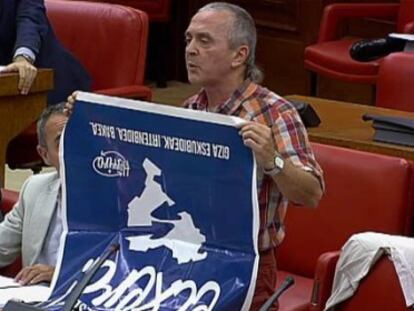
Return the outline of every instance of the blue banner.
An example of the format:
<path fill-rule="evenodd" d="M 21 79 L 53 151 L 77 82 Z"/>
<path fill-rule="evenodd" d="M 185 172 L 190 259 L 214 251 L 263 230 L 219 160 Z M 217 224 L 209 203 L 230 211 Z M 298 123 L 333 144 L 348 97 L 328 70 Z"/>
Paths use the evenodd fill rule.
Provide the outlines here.
<path fill-rule="evenodd" d="M 60 310 L 68 295 L 90 267 L 114 244 L 121 247 L 104 262 L 83 292 L 76 305 L 82 310 L 248 310 L 254 291 L 258 264 L 257 243 L 259 220 L 256 187 L 255 163 L 251 150 L 244 146 L 237 129 L 243 120 L 237 118 L 167 106 L 84 93 L 80 93 L 61 142 L 62 207 L 64 230 L 57 268 L 58 275 L 53 282 L 54 290 L 47 306 L 51 310 Z"/>

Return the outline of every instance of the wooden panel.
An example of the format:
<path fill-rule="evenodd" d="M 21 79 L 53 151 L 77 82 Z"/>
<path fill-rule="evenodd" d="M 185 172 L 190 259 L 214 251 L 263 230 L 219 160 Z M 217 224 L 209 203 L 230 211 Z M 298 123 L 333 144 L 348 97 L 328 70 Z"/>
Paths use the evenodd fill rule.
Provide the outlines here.
<path fill-rule="evenodd" d="M 18 81 L 18 74 L 14 73 L 0 74 L 0 159 L 0 187 L 4 187 L 4 175 L 6 148 L 10 140 L 26 128 L 37 119 L 46 103 L 47 97 L 47 92 L 53 88 L 53 72 L 50 70 L 39 70 L 35 81 L 28 95 L 21 95 L 17 89 Z"/>
<path fill-rule="evenodd" d="M 242 1 L 249 2 L 245 6 L 255 19 L 258 32 L 257 62 L 260 67 L 265 68 L 265 79 L 263 84 L 273 90 L 282 95 L 292 93 L 307 94 L 309 91 L 309 77 L 303 66 L 303 55 L 306 45 L 316 39 L 316 34 L 318 30 L 321 8 L 321 1 L 280 0 L 268 1 L 264 0 L 257 3 L 250 1 Z M 303 15 L 304 10 L 310 14 Z"/>
<path fill-rule="evenodd" d="M 329 77 L 319 76 L 318 79 L 318 91 L 317 96 L 322 98 L 329 99 L 351 102 L 362 104 L 371 105 L 375 102 L 375 86 L 367 84 L 361 84 L 345 82 L 328 78 Z"/>
<path fill-rule="evenodd" d="M 29 94 L 49 91 L 53 86 L 53 70 L 40 69 L 37 75 L 37 77 L 33 82 L 32 86 L 31 86 Z M 1 74 L 0 93 L 0 97 L 11 96 L 19 96 L 20 93 L 17 87 L 19 78 L 18 74 L 14 73 L 6 73 Z"/>
<path fill-rule="evenodd" d="M 263 29 L 268 28 L 277 31 L 290 32 L 296 34 L 299 32 L 298 17 L 298 0 L 258 0 L 253 3 L 250 1 L 235 1 L 233 2 L 243 7 L 253 15 L 258 29 Z"/>
<path fill-rule="evenodd" d="M 414 113 L 383 108 L 352 104 L 347 102 L 332 101 L 318 98 L 292 95 L 294 96 L 287 96 L 287 99 L 310 103 L 321 119 L 321 123 L 318 127 L 308 128 L 308 133 L 310 141 L 353 149 L 405 158 L 409 160 L 414 160 L 414 148 L 401 145 L 377 142 L 373 141 L 374 133 L 372 122 L 366 122 L 361 118 L 365 114 L 370 114 L 388 116 L 396 116 L 414 119 Z"/>
<path fill-rule="evenodd" d="M 291 93 L 306 94 L 308 91 L 308 74 L 303 68 L 303 52 L 304 48 L 303 43 L 297 40 L 286 40 L 264 35 L 260 35 L 257 50 L 257 63 L 259 67 L 264 68 L 264 72 L 265 78 L 263 84 L 281 95 Z"/>

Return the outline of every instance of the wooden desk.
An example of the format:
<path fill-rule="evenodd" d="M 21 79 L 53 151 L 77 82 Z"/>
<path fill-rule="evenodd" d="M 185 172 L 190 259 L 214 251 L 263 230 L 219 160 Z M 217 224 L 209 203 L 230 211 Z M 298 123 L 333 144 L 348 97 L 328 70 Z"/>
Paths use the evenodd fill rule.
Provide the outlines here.
<path fill-rule="evenodd" d="M 17 88 L 18 82 L 18 74 L 14 73 L 0 74 L 0 187 L 4 187 L 4 181 L 5 159 L 7 146 L 11 139 L 16 136 L 37 119 L 43 109 L 46 105 L 47 96 L 47 92 L 53 88 L 53 74 L 52 70 L 46 69 L 38 70 L 38 74 L 28 95 L 20 95 Z"/>
<path fill-rule="evenodd" d="M 414 161 L 414 148 L 406 146 L 375 142 L 373 140 L 374 130 L 372 127 L 372 122 L 366 122 L 362 120 L 362 115 L 366 113 L 382 115 L 408 117 L 414 119 L 414 113 L 393 110 L 370 106 L 360 105 L 336 101 L 302 96 L 293 95 L 285 97 L 286 99 L 306 102 L 311 104 L 321 119 L 321 124 L 317 127 L 308 129 L 310 141 L 371 152 L 406 158 Z"/>

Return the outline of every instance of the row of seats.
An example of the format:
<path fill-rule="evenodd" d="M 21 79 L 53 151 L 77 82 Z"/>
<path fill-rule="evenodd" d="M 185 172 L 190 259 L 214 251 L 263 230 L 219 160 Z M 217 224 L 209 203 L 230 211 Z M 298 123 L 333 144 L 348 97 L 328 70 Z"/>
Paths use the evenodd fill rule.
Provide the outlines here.
<path fill-rule="evenodd" d="M 314 143 L 313 148 L 317 159 L 324 171 L 326 186 L 326 192 L 319 205 L 316 209 L 295 206 L 289 206 L 286 225 L 287 231 L 286 239 L 277 251 L 278 263 L 278 281 L 282 282 L 287 275 L 293 275 L 296 281 L 295 286 L 287 291 L 280 300 L 280 311 L 293 311 L 306 310 L 313 311 L 322 310 L 330 294 L 334 275 L 334 271 L 341 247 L 352 234 L 367 231 L 373 231 L 410 236 L 413 232 L 414 194 L 414 168 L 411 162 L 404 159 Z M 391 263 L 384 259 L 376 267 L 373 276 L 367 278 L 356 296 L 342 306 L 337 310 L 363 310 L 362 306 L 374 306 L 379 304 L 378 308 L 370 307 L 365 310 L 405 310 L 401 292 Z M 4 190 L 1 211 L 8 212 L 17 198 L 15 193 Z M 379 299 L 374 294 L 387 288 L 387 295 Z M 5 270 L 8 275 L 15 273 L 18 267 L 14 266 Z"/>
<path fill-rule="evenodd" d="M 366 62 L 359 62 L 352 60 L 349 54 L 349 50 L 352 44 L 362 38 L 341 38 L 340 31 L 343 27 L 344 23 L 351 19 L 374 18 L 385 19 L 394 21 L 396 25 L 395 32 L 402 33 L 414 33 L 414 1 L 410 0 L 400 0 L 400 3 L 341 3 L 329 5 L 325 7 L 322 18 L 317 43 L 309 46 L 305 49 L 304 59 L 305 67 L 313 73 L 311 76 L 312 83 L 311 90 L 312 95 L 317 95 L 317 76 L 320 75 L 341 81 L 376 85 L 378 80 L 382 59 L 376 61 Z M 414 110 L 413 105 L 410 105 L 410 111 Z"/>
<path fill-rule="evenodd" d="M 48 16 L 57 36 L 67 49 L 71 51 L 87 69 L 93 79 L 92 91 L 108 95 L 151 100 L 151 90 L 143 85 L 146 60 L 148 32 L 148 18 L 145 12 L 128 7 L 103 3 L 51 0 L 46 0 L 46 7 Z M 414 111 L 414 106 L 411 100 L 411 90 L 414 82 L 411 78 L 414 74 L 414 55 L 403 53 L 396 53 L 385 58 L 380 65 L 377 94 L 377 106 L 405 110 Z M 40 170 L 42 162 L 36 151 L 37 142 L 35 124 L 10 142 L 6 156 L 6 161 L 10 168 L 31 168 L 36 171 Z M 165 21 L 168 17 L 170 6 L 170 1 L 124 1 L 120 3 L 142 8 L 149 12 L 150 19 L 157 21 Z M 345 13 L 331 13 L 338 11 L 352 11 L 348 5 L 344 5 L 336 9 L 328 7 L 325 12 L 326 16 L 322 23 L 320 38 L 322 51 L 327 54 L 329 50 L 322 43 L 333 36 L 333 30 L 329 28 L 331 24 L 338 23 Z M 319 44 L 308 48 L 305 57 L 310 69 L 314 68 L 308 56 L 311 50 L 319 51 Z M 407 24 L 408 17 L 401 17 L 401 27 Z M 403 4 L 401 2 L 399 15 L 403 16 Z M 328 64 L 329 62 L 321 56 L 320 62 Z M 68 23 L 73 26 L 67 28 Z"/>
<path fill-rule="evenodd" d="M 292 206 L 288 209 L 286 225 L 287 231 L 286 239 L 277 251 L 279 272 L 277 281 L 282 282 L 286 275 L 293 275 L 296 280 L 295 287 L 287 291 L 280 300 L 280 311 L 318 310 L 322 311 L 330 294 L 336 265 L 341 247 L 351 235 L 359 232 L 372 231 L 401 235 L 412 236 L 414 225 L 413 217 L 414 209 L 414 167 L 412 163 L 404 159 L 331 146 L 318 144 L 313 144 L 315 155 L 325 173 L 326 192 L 317 209 Z M 363 299 L 359 299 L 359 293 L 349 301 L 357 301 L 356 305 L 348 302 L 353 308 L 340 306 L 335 310 L 365 310 L 362 306 L 371 306 L 367 310 L 405 310 L 404 301 L 394 299 L 386 300 L 391 294 L 401 298 L 398 282 L 392 274 L 391 264 L 386 262 L 377 267 L 381 271 L 376 273 L 374 283 L 368 277 L 366 284 L 368 294 L 364 294 Z M 392 281 L 398 286 L 390 286 L 390 294 L 379 299 L 374 293 L 385 289 Z M 387 268 L 383 272 L 383 265 Z"/>
<path fill-rule="evenodd" d="M 412 91 L 414 88 L 414 53 L 410 52 L 398 52 L 396 53 L 392 53 L 381 60 L 378 67 L 378 71 L 376 79 L 376 98 L 375 103 L 377 107 L 406 111 L 410 112 L 414 112 L 414 105 Z"/>

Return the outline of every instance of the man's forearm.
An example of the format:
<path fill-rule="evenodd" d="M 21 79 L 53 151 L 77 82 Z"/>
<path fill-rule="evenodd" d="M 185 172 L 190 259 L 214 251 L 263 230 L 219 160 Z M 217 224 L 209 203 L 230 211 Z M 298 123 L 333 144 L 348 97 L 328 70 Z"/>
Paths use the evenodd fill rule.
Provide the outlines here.
<path fill-rule="evenodd" d="M 291 201 L 295 203 L 312 207 L 316 207 L 321 199 L 323 193 L 321 184 L 317 177 L 310 172 L 306 171 L 301 168 L 294 165 L 289 161 L 285 161 L 284 169 L 278 174 L 272 177 L 282 194 Z"/>

